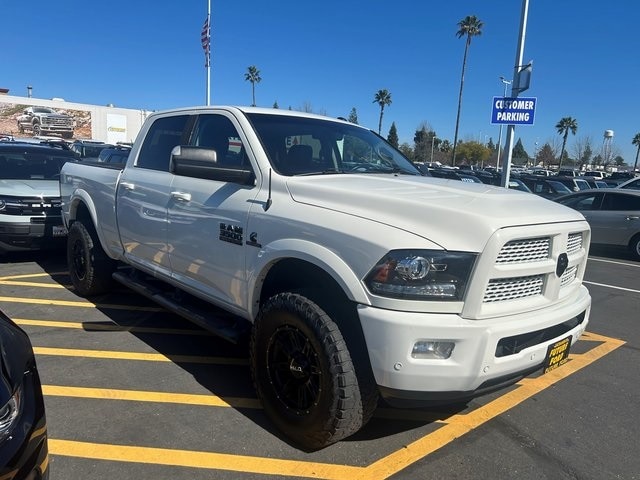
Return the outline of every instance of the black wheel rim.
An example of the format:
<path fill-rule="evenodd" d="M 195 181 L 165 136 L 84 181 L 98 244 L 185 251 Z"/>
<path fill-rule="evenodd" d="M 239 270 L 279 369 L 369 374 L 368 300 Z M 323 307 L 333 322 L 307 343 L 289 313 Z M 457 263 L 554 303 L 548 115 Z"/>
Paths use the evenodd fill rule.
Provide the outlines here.
<path fill-rule="evenodd" d="M 317 405 L 321 390 L 322 373 L 318 355 L 307 336 L 298 329 L 289 325 L 279 327 L 273 334 L 270 339 L 267 352 L 267 368 L 269 379 L 276 396 L 286 408 L 292 410 L 301 415 L 310 413 L 311 409 Z"/>
<path fill-rule="evenodd" d="M 85 253 L 85 249 L 81 241 L 75 241 L 72 245 L 72 264 L 74 272 L 76 277 L 80 280 L 84 279 L 86 275 L 87 266 Z"/>

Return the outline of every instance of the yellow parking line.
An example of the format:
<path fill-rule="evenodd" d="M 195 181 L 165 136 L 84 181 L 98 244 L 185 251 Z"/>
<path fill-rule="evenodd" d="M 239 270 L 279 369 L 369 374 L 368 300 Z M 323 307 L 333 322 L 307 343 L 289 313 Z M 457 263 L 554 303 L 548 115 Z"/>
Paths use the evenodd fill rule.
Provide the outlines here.
<path fill-rule="evenodd" d="M 167 356 L 156 353 L 146 353 L 115 351 L 72 349 L 41 347 L 34 347 L 33 349 L 36 355 L 45 355 L 69 357 L 76 357 L 119 360 L 128 360 L 160 362 L 206 364 L 229 365 L 244 366 L 248 365 L 248 359 L 244 358 L 214 357 L 178 355 Z"/>
<path fill-rule="evenodd" d="M 216 453 L 210 452 L 178 450 L 170 449 L 102 444 L 54 439 L 48 440 L 50 454 L 110 461 L 127 462 L 231 471 L 268 475 L 273 475 L 334 480 L 342 480 L 353 477 L 363 471 L 362 467 L 347 466 L 323 463 L 305 462 L 249 456 Z"/>
<path fill-rule="evenodd" d="M 164 309 L 157 307 L 138 306 L 114 304 L 107 304 L 95 303 L 84 301 L 69 301 L 32 298 L 8 297 L 0 297 L 0 302 L 33 304 L 40 305 L 49 305 L 75 307 L 90 308 L 97 308 L 114 309 L 138 311 L 144 311 L 157 312 L 164 311 Z"/>
<path fill-rule="evenodd" d="M 145 391 L 75 387 L 52 385 L 43 385 L 42 389 L 45 396 L 50 396 L 97 399 L 106 400 L 116 400 L 163 403 L 220 407 L 226 407 L 256 409 L 262 408 L 258 399 L 235 397 L 222 398 L 211 394 L 186 394 L 166 392 Z"/>
<path fill-rule="evenodd" d="M 448 423 L 434 432 L 377 461 L 365 468 L 361 475 L 357 476 L 352 480 L 360 480 L 385 479 L 404 469 L 450 442 L 514 407 L 531 397 L 623 345 L 624 341 L 598 336 L 606 342 L 594 348 L 585 354 L 571 355 L 571 360 L 557 369 L 533 379 L 525 379 L 518 383 L 518 388 L 508 392 L 495 400 L 479 408 L 464 415 L 454 415 L 448 419 Z"/>
<path fill-rule="evenodd" d="M 31 282 L 27 282 L 11 280 L 0 280 L 0 285 L 7 285 L 36 287 L 45 288 L 68 289 L 72 289 L 72 286 L 67 286 L 56 283 Z"/>
<path fill-rule="evenodd" d="M 465 414 L 453 415 L 443 420 L 444 425 L 433 432 L 365 467 L 361 467 L 221 454 L 204 452 L 110 445 L 50 439 L 49 443 L 50 453 L 56 455 L 126 462 L 145 463 L 207 469 L 226 470 L 238 472 L 327 479 L 376 480 L 390 477 L 463 435 L 530 398 L 550 386 L 585 367 L 623 345 L 624 341 L 595 334 L 585 334 L 586 339 L 603 343 L 582 354 L 571 354 L 569 362 L 553 371 L 535 378 L 527 378 L 518 383 L 515 388 L 489 403 Z M 251 399 L 220 399 L 214 396 L 116 390 L 112 393 L 98 389 L 46 385 L 44 389 L 46 395 L 76 396 L 88 398 L 102 398 L 144 401 L 152 401 L 219 406 L 235 406 L 234 402 L 247 401 Z M 246 408 L 261 408 L 252 404 Z"/>
<path fill-rule="evenodd" d="M 33 326 L 53 328 L 79 329 L 87 331 L 118 331 L 136 333 L 164 334 L 173 335 L 213 336 L 213 334 L 204 330 L 190 329 L 180 329 L 130 326 L 124 326 L 113 323 L 87 322 L 72 322 L 45 320 L 38 320 L 14 318 L 13 321 L 20 326 Z"/>
<path fill-rule="evenodd" d="M 0 277 L 0 281 L 8 280 L 12 280 L 24 278 L 52 277 L 58 275 L 68 275 L 67 271 L 62 272 L 41 273 L 27 274 L 23 274 Z"/>

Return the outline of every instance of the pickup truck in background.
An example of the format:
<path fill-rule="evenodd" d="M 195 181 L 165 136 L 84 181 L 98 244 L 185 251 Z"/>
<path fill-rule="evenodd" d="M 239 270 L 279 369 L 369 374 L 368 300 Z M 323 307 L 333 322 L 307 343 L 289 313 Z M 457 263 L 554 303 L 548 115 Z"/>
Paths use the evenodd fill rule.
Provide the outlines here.
<path fill-rule="evenodd" d="M 422 176 L 413 164 L 374 132 L 346 121 L 290 111 L 244 107 L 200 107 L 153 113 L 146 121 L 124 165 L 71 163 L 63 165 L 60 182 L 64 223 L 68 229 L 67 257 L 72 282 L 77 293 L 86 297 L 109 291 L 113 279 L 234 343 L 248 337 L 252 378 L 267 415 L 293 442 L 307 450 L 322 448 L 357 432 L 371 417 L 381 396 L 390 406 L 413 407 L 462 402 L 509 385 L 534 372 L 551 370 L 566 362 L 570 348 L 587 328 L 592 298 L 582 283 L 590 240 L 590 228 L 580 213 L 531 194 L 496 187 Z"/>
<path fill-rule="evenodd" d="M 59 134 L 64 138 L 69 139 L 73 137 L 75 124 L 74 118 L 66 113 L 58 112 L 48 107 L 28 107 L 17 118 L 18 129 L 20 133 L 28 132 L 32 132 L 33 136 Z"/>

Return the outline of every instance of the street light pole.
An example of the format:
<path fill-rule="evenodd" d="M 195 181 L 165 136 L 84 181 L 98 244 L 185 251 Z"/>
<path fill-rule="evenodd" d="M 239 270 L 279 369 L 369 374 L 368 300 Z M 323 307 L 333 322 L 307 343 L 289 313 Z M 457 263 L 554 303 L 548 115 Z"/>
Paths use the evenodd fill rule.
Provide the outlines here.
<path fill-rule="evenodd" d="M 435 135 L 432 136 L 431 147 L 431 153 L 430 162 L 433 163 L 433 155 L 434 145 Z"/>
<path fill-rule="evenodd" d="M 501 152 L 502 133 L 503 129 L 503 125 L 501 124 L 500 124 L 497 155 L 496 168 L 497 171 L 499 169 Z M 504 85 L 503 94 L 503 100 L 506 96 L 506 93 L 507 87 L 513 82 L 506 80 L 504 76 L 499 76 L 500 79 Z"/>

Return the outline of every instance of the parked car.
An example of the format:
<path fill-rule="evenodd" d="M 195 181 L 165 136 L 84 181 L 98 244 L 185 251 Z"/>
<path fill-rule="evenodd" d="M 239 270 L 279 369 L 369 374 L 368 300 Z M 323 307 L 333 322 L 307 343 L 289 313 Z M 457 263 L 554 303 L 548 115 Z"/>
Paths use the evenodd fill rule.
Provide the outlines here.
<path fill-rule="evenodd" d="M 534 175 L 527 176 L 521 176 L 520 179 L 531 191 L 533 193 L 548 199 L 552 199 L 564 195 L 571 193 L 571 190 L 561 183 L 549 177 L 542 177 Z"/>
<path fill-rule="evenodd" d="M 576 192 L 582 190 L 587 190 L 591 188 L 588 182 L 582 179 L 578 178 L 574 176 L 567 176 L 561 175 L 557 176 L 551 177 L 552 180 L 559 182 L 563 184 L 571 191 Z"/>
<path fill-rule="evenodd" d="M 61 219 L 60 206 L 59 174 L 63 163 L 77 159 L 73 152 L 56 147 L 18 142 L 0 142 L 0 254 L 12 251 L 24 251 L 44 248 L 63 247 L 66 240 L 67 231 Z"/>
<path fill-rule="evenodd" d="M 542 168 L 537 167 L 530 170 L 530 173 L 534 175 L 546 177 L 544 176 L 551 176 L 555 173 L 550 170 Z"/>
<path fill-rule="evenodd" d="M 605 175 L 603 171 L 587 171 L 582 175 L 585 177 L 591 177 L 599 179 L 604 179 L 605 177 Z"/>
<path fill-rule="evenodd" d="M 575 177 L 580 176 L 580 174 L 579 170 L 575 169 L 560 169 L 557 173 L 558 176 Z"/>
<path fill-rule="evenodd" d="M 99 155 L 102 150 L 106 148 L 114 148 L 114 145 L 99 141 L 91 140 L 76 140 L 70 145 L 70 149 L 78 155 L 81 160 L 85 161 L 89 160 L 98 161 Z"/>
<path fill-rule="evenodd" d="M 589 186 L 589 188 L 610 188 L 610 185 L 605 182 L 605 181 L 594 176 L 583 176 L 585 177 L 580 177 L 580 179 L 585 181 Z"/>
<path fill-rule="evenodd" d="M 122 164 L 126 163 L 128 157 L 131 150 L 131 147 L 122 146 L 116 146 L 112 148 L 105 148 L 100 151 L 98 158 L 98 162 L 108 163 L 113 164 Z"/>
<path fill-rule="evenodd" d="M 509 178 L 509 188 L 530 193 L 533 193 L 529 187 L 521 180 L 518 178 Z"/>
<path fill-rule="evenodd" d="M 31 343 L 26 334 L 0 310 L 0 478 L 4 480 L 43 480 L 49 478 L 48 459 L 47 428 L 44 402 L 40 380 Z"/>
<path fill-rule="evenodd" d="M 615 188 L 623 189 L 636 190 L 640 190 L 640 177 L 636 177 L 628 180 L 616 186 L 618 187 Z"/>
<path fill-rule="evenodd" d="M 591 226 L 591 243 L 602 244 L 628 247 L 634 258 L 640 260 L 640 191 L 620 189 L 592 189 L 557 198 L 557 202 L 580 211 Z"/>

